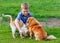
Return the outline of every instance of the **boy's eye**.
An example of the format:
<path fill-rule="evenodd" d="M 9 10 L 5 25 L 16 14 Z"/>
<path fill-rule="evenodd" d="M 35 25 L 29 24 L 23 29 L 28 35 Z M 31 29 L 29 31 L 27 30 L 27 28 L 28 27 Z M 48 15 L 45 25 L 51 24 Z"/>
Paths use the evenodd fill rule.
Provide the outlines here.
<path fill-rule="evenodd" d="M 24 10 L 24 12 L 28 12 L 28 10 Z"/>

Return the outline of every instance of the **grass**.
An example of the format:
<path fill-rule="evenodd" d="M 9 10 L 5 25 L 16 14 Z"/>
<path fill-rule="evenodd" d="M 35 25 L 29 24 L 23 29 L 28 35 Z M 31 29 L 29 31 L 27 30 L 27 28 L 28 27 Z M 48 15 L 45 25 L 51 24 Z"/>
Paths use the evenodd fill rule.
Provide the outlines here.
<path fill-rule="evenodd" d="M 33 13 L 34 17 L 40 21 L 46 21 L 50 18 L 52 17 L 55 18 L 60 18 L 60 0 L 0 0 L 0 43 L 60 43 L 60 27 L 44 27 L 48 34 L 49 35 L 53 34 L 54 35 L 58 38 L 55 40 L 47 41 L 41 40 L 43 41 L 37 41 L 33 39 L 29 39 L 29 37 L 27 37 L 23 39 L 19 38 L 21 37 L 16 36 L 16 39 L 14 39 L 12 38 L 10 26 L 6 23 L 5 25 L 2 21 L 7 21 L 5 22 L 10 21 L 8 19 L 10 18 L 7 19 L 6 17 L 5 20 L 3 16 L 3 19 L 1 14 L 5 13 L 3 14 L 9 14 L 13 16 L 13 18 L 16 18 L 17 14 L 19 13 L 21 9 L 20 8 L 21 3 L 24 2 L 28 2 L 30 6 L 30 11 Z M 17 31 L 16 34 L 18 33 Z"/>
<path fill-rule="evenodd" d="M 44 18 L 50 18 L 51 17 L 60 18 L 60 0 L 37 0 L 39 1 L 35 0 L 31 1 L 33 0 L 5 0 L 7 1 L 3 0 L 0 0 L 0 14 L 5 13 L 6 14 L 11 14 L 13 17 L 14 19 L 16 17 L 20 10 L 20 6 L 22 2 L 28 2 L 30 5 L 30 11 L 33 13 L 34 17 L 39 18 L 37 17 L 41 18 L 39 17 Z M 2 15 L 0 15 L 0 16 L 1 16 Z"/>
<path fill-rule="evenodd" d="M 16 17 L 21 10 L 20 7 L 21 3 L 25 2 L 29 3 L 30 7 L 30 12 L 32 12 L 34 17 L 40 21 L 46 21 L 47 17 L 48 19 L 51 18 L 60 18 L 60 0 L 37 0 L 39 1 L 35 0 L 31 1 L 33 0 L 5 0 L 7 1 L 3 0 L 0 0 L 0 18 L 2 15 L 1 14 L 5 13 L 3 14 L 9 14 L 13 16 L 13 18 L 17 18 Z M 3 18 L 3 20 L 4 20 L 4 19 Z M 1 20 L 0 19 L 0 21 L 1 21 Z"/>
<path fill-rule="evenodd" d="M 29 37 L 24 37 L 26 38 L 22 39 L 18 36 L 17 35 L 15 39 L 12 38 L 11 29 L 9 25 L 7 24 L 0 24 L 0 43 L 59 43 L 60 41 L 60 27 L 44 27 L 48 34 L 49 35 L 53 34 L 54 35 L 58 38 L 56 40 L 52 40 L 44 41 L 46 40 L 38 41 L 37 39 L 37 41 L 33 39 L 29 39 Z M 19 32 L 16 32 L 16 36 L 18 33 Z M 4 26 L 4 27 L 3 28 L 3 26 Z"/>

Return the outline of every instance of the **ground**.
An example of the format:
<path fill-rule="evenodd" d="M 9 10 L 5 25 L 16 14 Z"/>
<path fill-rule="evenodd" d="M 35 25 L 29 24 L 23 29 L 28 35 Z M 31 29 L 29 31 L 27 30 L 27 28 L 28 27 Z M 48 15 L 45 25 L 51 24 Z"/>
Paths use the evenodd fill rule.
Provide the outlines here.
<path fill-rule="evenodd" d="M 54 18 L 50 18 L 45 21 L 42 21 L 40 22 L 42 26 L 54 27 L 60 27 L 60 19 Z"/>
<path fill-rule="evenodd" d="M 0 43 L 60 43 L 60 0 L 0 0 Z M 9 18 L 2 17 L 2 14 L 7 14 L 12 15 L 13 19 L 15 19 L 17 15 L 21 10 L 21 9 L 20 7 L 21 3 L 25 2 L 29 3 L 30 7 L 30 12 L 32 12 L 33 16 L 39 21 L 44 28 L 48 34 L 49 35 L 53 34 L 53 35 L 57 37 L 57 39 L 56 40 L 52 40 L 48 41 L 50 40 L 46 41 L 45 40 L 39 41 L 37 41 L 33 39 L 29 39 L 29 37 L 27 37 L 23 39 L 22 39 L 18 36 L 15 37 L 17 38 L 15 39 L 12 38 L 11 29 L 9 25 Z M 16 36 L 18 34 L 18 32 L 16 32 Z"/>
<path fill-rule="evenodd" d="M 53 35 L 57 37 L 57 39 L 55 40 L 47 40 L 49 41 L 44 40 L 40 41 L 41 40 L 37 41 L 33 39 L 29 39 L 29 37 L 25 37 L 24 39 L 21 39 L 20 36 L 17 36 L 18 32 L 16 32 L 15 36 L 16 34 L 16 38 L 14 39 L 12 38 L 11 29 L 9 25 L 9 23 L 1 23 L 0 26 L 0 43 L 60 43 L 60 27 L 44 27 L 44 28 L 48 34 L 49 35 Z"/>

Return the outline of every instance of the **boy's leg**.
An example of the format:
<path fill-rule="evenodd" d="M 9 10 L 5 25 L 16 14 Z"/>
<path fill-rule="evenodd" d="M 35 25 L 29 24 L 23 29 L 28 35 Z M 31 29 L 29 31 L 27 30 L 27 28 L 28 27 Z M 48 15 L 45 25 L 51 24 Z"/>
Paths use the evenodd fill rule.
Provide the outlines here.
<path fill-rule="evenodd" d="M 21 32 L 19 24 L 19 20 L 16 19 L 15 22 L 15 24 L 19 32 L 20 35 Z"/>

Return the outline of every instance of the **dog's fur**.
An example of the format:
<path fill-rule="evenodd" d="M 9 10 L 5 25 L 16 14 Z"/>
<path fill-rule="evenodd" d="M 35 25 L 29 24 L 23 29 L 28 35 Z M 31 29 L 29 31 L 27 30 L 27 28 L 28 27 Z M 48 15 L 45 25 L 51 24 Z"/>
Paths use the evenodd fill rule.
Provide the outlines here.
<path fill-rule="evenodd" d="M 18 23 L 20 27 L 19 31 L 16 26 L 15 23 L 16 23 L 15 20 L 12 20 L 12 16 L 10 15 L 6 15 L 2 14 L 2 16 L 7 17 L 11 18 L 10 19 L 10 26 L 12 31 L 12 35 L 14 39 L 15 37 L 15 31 L 18 30 L 20 34 L 21 36 L 22 38 L 22 36 L 27 34 L 28 31 L 25 25 L 22 21 L 19 21 Z"/>
<path fill-rule="evenodd" d="M 40 23 L 34 17 L 30 17 L 28 18 L 27 23 L 29 29 L 29 32 L 30 32 L 30 38 L 32 38 L 34 36 L 35 37 L 35 40 L 43 40 L 44 39 L 47 40 L 47 39 L 56 39 L 56 37 L 52 35 L 49 36 L 47 36 L 47 32 L 43 28 Z M 33 34 L 34 34 L 34 35 Z M 32 35 L 33 35 L 33 36 Z"/>

